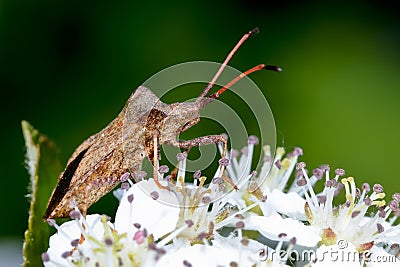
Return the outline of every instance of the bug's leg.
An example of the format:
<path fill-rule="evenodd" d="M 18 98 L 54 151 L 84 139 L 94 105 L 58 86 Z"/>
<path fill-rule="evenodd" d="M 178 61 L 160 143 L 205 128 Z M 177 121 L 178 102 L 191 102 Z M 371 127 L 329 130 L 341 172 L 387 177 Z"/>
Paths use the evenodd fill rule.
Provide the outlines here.
<path fill-rule="evenodd" d="M 180 144 L 178 145 L 183 148 L 195 146 L 199 146 L 213 144 L 223 143 L 223 149 L 222 153 L 221 158 L 226 158 L 227 144 L 227 140 L 225 136 L 223 135 L 210 135 L 208 136 L 204 136 L 185 141 L 176 141 Z"/>
<path fill-rule="evenodd" d="M 224 143 L 223 147 L 222 158 L 226 158 L 227 143 L 227 139 L 222 135 L 207 135 L 209 136 L 204 136 L 196 138 L 189 140 L 177 140 L 171 141 L 166 143 L 176 147 L 186 149 L 186 150 L 191 148 L 190 147 L 206 145 L 213 144 Z"/>
<path fill-rule="evenodd" d="M 196 138 L 189 140 L 177 140 L 171 141 L 166 143 L 174 146 L 177 147 L 185 149 L 189 149 L 190 147 L 206 145 L 213 144 L 223 143 L 224 145 L 222 156 L 223 158 L 226 156 L 227 142 L 226 138 L 222 135 L 207 135 L 209 136 L 204 136 Z"/>
<path fill-rule="evenodd" d="M 82 216 L 86 219 L 87 212 L 88 206 L 89 192 L 90 192 L 92 188 L 92 184 L 90 184 L 86 186 L 84 194 L 84 200 L 83 209 L 81 210 Z"/>
<path fill-rule="evenodd" d="M 164 189 L 169 190 L 169 187 L 167 186 L 162 185 L 159 180 L 158 170 L 159 170 L 158 150 L 158 136 L 157 134 L 153 134 L 154 151 L 153 166 L 153 177 L 156 184 L 160 189 Z"/>
<path fill-rule="evenodd" d="M 238 188 L 232 181 L 225 173 L 225 170 L 223 174 L 222 173 L 222 178 L 236 190 L 238 190 Z"/>
<path fill-rule="evenodd" d="M 177 164 L 174 169 L 174 170 L 170 172 L 170 179 L 167 181 L 173 185 L 175 184 L 175 182 L 179 168 L 178 169 L 178 164 Z"/>

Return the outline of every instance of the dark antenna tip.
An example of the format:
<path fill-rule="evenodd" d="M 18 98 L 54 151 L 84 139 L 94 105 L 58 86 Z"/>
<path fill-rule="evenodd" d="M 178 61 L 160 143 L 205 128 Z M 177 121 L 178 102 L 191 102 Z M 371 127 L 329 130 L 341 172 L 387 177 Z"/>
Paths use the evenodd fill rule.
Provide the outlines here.
<path fill-rule="evenodd" d="M 249 30 L 249 35 L 251 36 L 259 33 L 260 31 L 258 27 L 253 28 L 250 32 Z"/>
<path fill-rule="evenodd" d="M 281 72 L 282 70 L 282 68 L 278 66 L 269 65 L 265 65 L 264 68 L 264 69 L 273 71 L 277 72 Z"/>

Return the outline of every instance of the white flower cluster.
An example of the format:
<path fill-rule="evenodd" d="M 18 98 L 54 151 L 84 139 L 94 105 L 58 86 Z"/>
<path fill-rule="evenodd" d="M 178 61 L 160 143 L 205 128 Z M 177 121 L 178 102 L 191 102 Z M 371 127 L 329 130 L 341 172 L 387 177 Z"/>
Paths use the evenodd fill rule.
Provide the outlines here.
<path fill-rule="evenodd" d="M 250 135 L 248 145 L 242 151 L 240 158 L 235 150 L 219 161 L 220 165 L 210 183 L 205 186 L 206 178 L 199 172 L 194 173 L 194 183 L 185 183 L 186 154 L 178 154 L 179 166 L 177 173 L 164 177 L 169 171 L 166 166 L 160 166 L 158 179 L 170 190 L 160 189 L 152 178 L 132 184 L 129 173 L 122 176 L 122 187 L 114 192 L 121 199 L 113 224 L 106 215 L 88 215 L 85 219 L 77 208 L 70 214 L 73 220 L 58 226 L 54 220 L 49 220 L 49 224 L 57 228 L 57 233 L 51 237 L 48 251 L 41 255 L 45 266 L 217 266 L 332 266 L 400 266 L 400 237 L 399 210 L 400 194 L 394 194 L 388 204 L 383 200 L 385 196 L 382 185 L 377 184 L 372 187 L 365 183 L 358 189 L 353 177 L 343 178 L 344 170 L 338 168 L 332 178 L 328 164 L 315 169 L 309 175 L 304 163 L 297 161 L 302 154 L 300 147 L 285 155 L 284 148 L 278 148 L 273 159 L 269 147 L 264 147 L 264 163 L 258 175 L 250 169 L 254 147 L 258 142 L 256 137 Z M 322 179 L 323 189 L 317 191 L 314 186 Z"/>

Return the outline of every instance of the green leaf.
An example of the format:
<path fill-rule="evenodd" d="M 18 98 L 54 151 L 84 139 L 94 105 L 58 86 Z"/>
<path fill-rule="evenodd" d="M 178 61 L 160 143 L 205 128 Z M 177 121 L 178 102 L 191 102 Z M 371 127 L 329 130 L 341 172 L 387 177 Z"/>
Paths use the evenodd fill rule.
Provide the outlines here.
<path fill-rule="evenodd" d="M 25 239 L 23 249 L 24 262 L 23 266 L 42 266 L 41 253 L 47 251 L 51 228 L 44 222 L 43 215 L 47 206 L 47 202 L 58 180 L 58 176 L 61 171 L 61 165 L 58 159 L 58 154 L 54 143 L 45 136 L 41 134 L 26 121 L 22 121 L 21 124 L 26 147 L 26 164 L 30 177 L 30 183 L 28 196 L 30 199 L 30 206 L 28 224 L 28 228 L 25 232 Z"/>

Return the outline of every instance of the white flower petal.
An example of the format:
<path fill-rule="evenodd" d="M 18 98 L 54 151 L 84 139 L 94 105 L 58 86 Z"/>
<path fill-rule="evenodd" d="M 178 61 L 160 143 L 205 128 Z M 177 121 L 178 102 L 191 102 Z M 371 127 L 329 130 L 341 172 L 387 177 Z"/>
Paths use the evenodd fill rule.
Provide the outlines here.
<path fill-rule="evenodd" d="M 320 235 L 313 227 L 304 225 L 304 224 L 296 220 L 289 218 L 283 219 L 280 215 L 275 213 L 275 214 L 267 217 L 265 216 L 249 216 L 245 221 L 245 229 L 252 230 L 256 230 L 260 232 L 264 237 L 274 240 L 280 240 L 279 235 L 283 233 L 287 235 L 288 240 L 292 238 L 292 237 L 296 237 L 296 244 L 302 246 L 308 247 L 312 247 L 316 246 L 321 239 Z"/>
<path fill-rule="evenodd" d="M 75 248 L 71 244 L 72 240 L 81 238 L 81 231 L 76 221 L 72 220 L 64 223 L 60 227 L 61 231 L 65 233 L 68 237 L 63 234 L 58 232 L 51 236 L 49 242 L 49 248 L 47 252 L 49 256 L 52 261 L 57 262 L 63 265 L 66 264 L 65 259 L 61 258 L 61 254 L 67 251 L 71 251 Z M 97 239 L 102 239 L 104 232 L 104 228 L 100 220 L 101 216 L 97 214 L 87 215 L 86 220 L 89 226 L 91 235 Z M 51 262 L 44 262 L 45 266 L 58 266 Z"/>
<path fill-rule="evenodd" d="M 229 246 L 227 247 L 237 248 L 239 245 L 241 241 L 238 237 L 224 237 L 220 235 L 216 234 L 213 241 L 212 240 L 213 246 L 223 248 Z M 255 255 L 258 260 L 258 254 L 260 250 L 265 248 L 265 245 L 255 240 L 251 239 L 247 239 L 247 245 L 242 248 L 249 251 L 253 254 L 254 257 Z"/>
<path fill-rule="evenodd" d="M 148 233 L 152 233 L 156 239 L 157 239 L 174 230 L 176 227 L 180 212 L 178 200 L 174 194 L 170 191 L 158 188 L 153 179 L 144 180 L 132 186 L 122 198 L 116 214 L 115 225 L 115 229 L 120 233 L 129 232 L 127 233 L 132 233 L 134 229 L 133 223 L 139 223 L 142 227 L 147 229 Z M 153 191 L 158 193 L 158 199 L 154 200 L 150 195 Z M 133 200 L 131 203 L 127 200 L 129 195 L 133 195 Z"/>
<path fill-rule="evenodd" d="M 183 266 L 184 261 L 190 263 L 192 267 L 217 266 L 230 266 L 230 262 L 236 262 L 240 266 L 252 266 L 258 262 L 258 252 L 256 253 L 243 247 L 239 248 L 235 248 L 227 245 L 221 247 L 217 246 L 211 246 L 196 244 L 192 246 L 183 248 L 170 252 L 165 255 L 157 262 L 156 266 L 165 267 L 172 266 L 170 267 Z"/>
<path fill-rule="evenodd" d="M 270 208 L 271 208 L 280 213 L 292 217 L 292 218 L 304 221 L 307 220 L 304 210 L 305 203 L 305 199 L 301 197 L 296 193 L 291 192 L 289 193 L 284 193 L 280 190 L 274 189 L 271 193 L 267 195 L 267 201 L 260 206 L 264 214 L 268 216 L 270 212 Z"/>
<path fill-rule="evenodd" d="M 329 246 L 323 245 L 318 248 L 316 252 L 317 256 L 317 260 L 313 263 L 311 263 L 311 267 L 335 267 L 339 266 L 348 267 L 361 267 L 361 265 L 358 253 L 354 246 L 350 243 L 345 243 L 348 245 L 344 248 L 340 248 L 337 244 Z"/>

